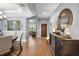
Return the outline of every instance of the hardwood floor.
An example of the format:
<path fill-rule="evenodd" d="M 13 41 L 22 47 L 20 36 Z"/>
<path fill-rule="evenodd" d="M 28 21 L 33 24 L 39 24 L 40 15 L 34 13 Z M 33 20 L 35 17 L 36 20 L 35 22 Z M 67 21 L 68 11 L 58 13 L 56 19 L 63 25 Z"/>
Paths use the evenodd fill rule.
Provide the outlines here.
<path fill-rule="evenodd" d="M 51 52 L 45 39 L 46 38 L 40 38 L 38 39 L 30 37 L 28 42 L 24 42 L 22 43 L 23 49 L 22 54 L 21 52 L 20 56 L 52 56 Z"/>

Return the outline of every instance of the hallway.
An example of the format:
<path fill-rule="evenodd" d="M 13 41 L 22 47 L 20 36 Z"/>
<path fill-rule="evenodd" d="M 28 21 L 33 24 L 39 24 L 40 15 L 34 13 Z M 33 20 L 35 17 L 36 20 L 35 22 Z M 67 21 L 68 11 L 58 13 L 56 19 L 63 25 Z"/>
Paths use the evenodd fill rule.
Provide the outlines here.
<path fill-rule="evenodd" d="M 46 38 L 40 38 L 38 39 L 30 37 L 29 40 L 28 44 L 27 42 L 24 42 L 22 43 L 23 49 L 22 53 L 19 55 L 24 56 L 52 56 L 51 52 L 45 39 Z"/>

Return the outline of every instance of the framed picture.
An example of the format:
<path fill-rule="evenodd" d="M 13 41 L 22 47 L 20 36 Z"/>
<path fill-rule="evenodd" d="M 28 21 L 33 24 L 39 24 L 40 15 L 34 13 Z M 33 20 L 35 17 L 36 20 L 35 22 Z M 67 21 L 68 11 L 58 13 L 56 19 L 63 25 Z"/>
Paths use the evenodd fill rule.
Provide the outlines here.
<path fill-rule="evenodd" d="M 20 20 L 8 20 L 7 23 L 7 31 L 20 31 Z"/>

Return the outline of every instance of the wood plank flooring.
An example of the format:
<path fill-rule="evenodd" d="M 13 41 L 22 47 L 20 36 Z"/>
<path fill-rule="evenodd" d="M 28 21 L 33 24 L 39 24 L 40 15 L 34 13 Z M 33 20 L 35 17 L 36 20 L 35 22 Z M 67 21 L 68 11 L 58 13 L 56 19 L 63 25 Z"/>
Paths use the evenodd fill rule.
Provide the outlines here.
<path fill-rule="evenodd" d="M 37 39 L 37 38 L 30 37 L 28 42 L 24 42 L 22 43 L 23 49 L 22 54 L 21 52 L 20 56 L 52 56 L 51 52 L 45 39 L 46 38 L 41 38 Z"/>

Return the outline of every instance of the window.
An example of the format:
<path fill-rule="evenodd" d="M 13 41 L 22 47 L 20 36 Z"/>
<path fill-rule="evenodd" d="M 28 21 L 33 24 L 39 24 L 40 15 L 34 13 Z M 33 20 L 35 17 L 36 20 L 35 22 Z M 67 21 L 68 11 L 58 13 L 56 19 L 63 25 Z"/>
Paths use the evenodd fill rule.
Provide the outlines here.
<path fill-rule="evenodd" d="M 20 31 L 20 20 L 8 20 L 7 23 L 7 31 Z"/>

